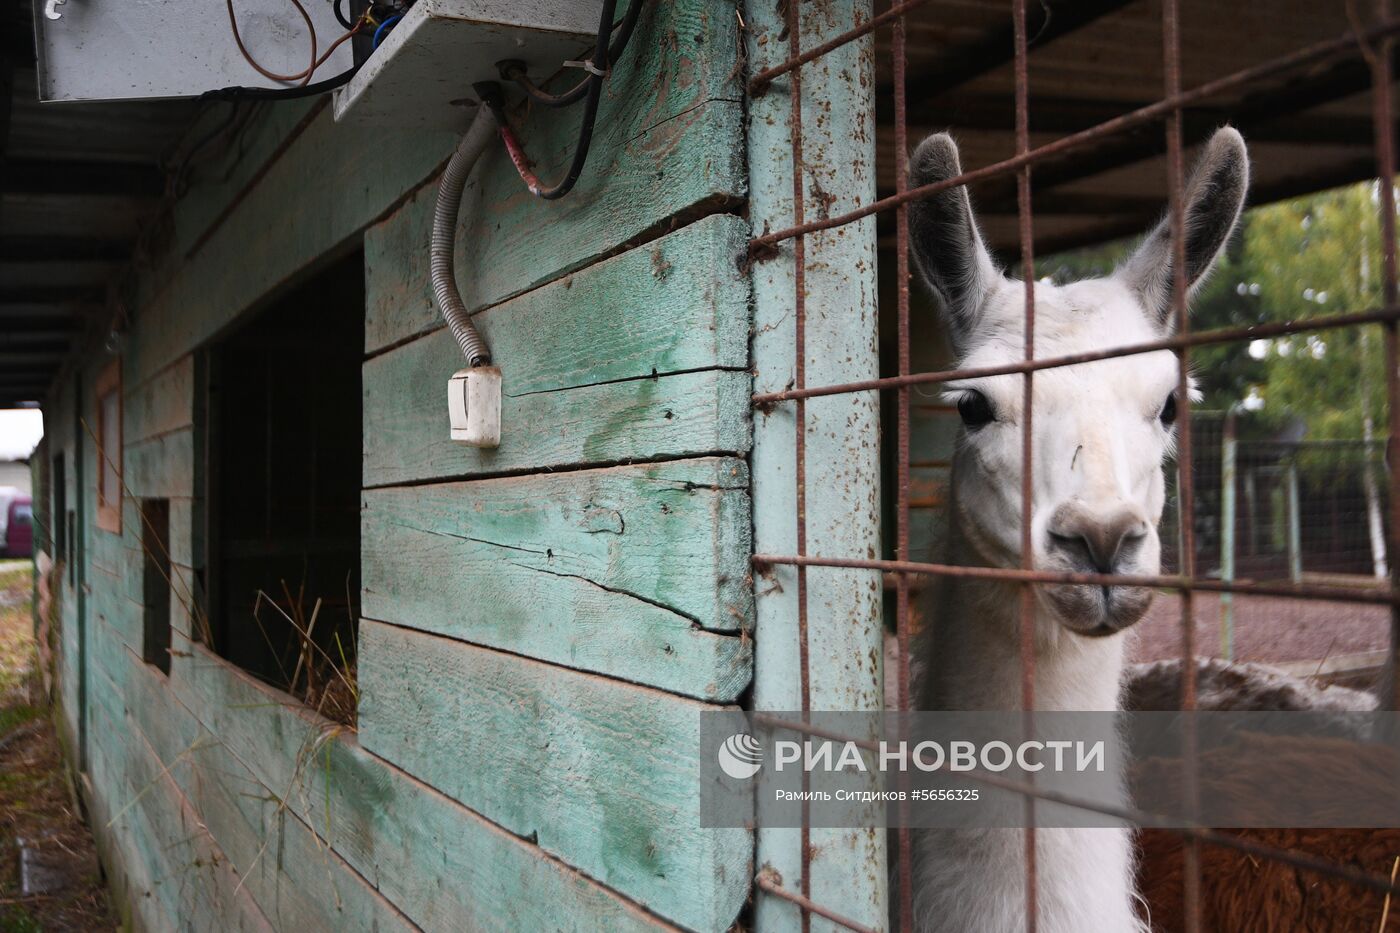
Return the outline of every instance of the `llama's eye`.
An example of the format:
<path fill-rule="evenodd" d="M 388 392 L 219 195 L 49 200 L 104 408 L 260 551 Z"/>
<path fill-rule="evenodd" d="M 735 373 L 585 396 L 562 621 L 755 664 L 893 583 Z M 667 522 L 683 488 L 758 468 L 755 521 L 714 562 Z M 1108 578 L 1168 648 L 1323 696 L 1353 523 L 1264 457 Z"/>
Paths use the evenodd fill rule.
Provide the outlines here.
<path fill-rule="evenodd" d="M 1158 418 L 1165 427 L 1170 427 L 1175 423 L 1177 415 L 1177 399 L 1176 394 L 1174 391 L 1167 399 Z"/>
<path fill-rule="evenodd" d="M 976 429 L 994 420 L 995 415 L 990 403 L 984 395 L 974 390 L 968 390 L 962 395 L 957 404 L 958 411 L 964 425 L 970 429 Z"/>

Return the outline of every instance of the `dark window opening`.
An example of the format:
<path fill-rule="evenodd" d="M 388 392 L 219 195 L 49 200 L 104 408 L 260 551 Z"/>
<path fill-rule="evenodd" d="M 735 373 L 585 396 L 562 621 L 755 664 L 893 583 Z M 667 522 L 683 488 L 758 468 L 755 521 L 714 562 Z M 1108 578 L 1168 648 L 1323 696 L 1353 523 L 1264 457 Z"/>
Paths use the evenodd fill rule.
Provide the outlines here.
<path fill-rule="evenodd" d="M 69 587 L 76 587 L 76 569 L 75 544 L 77 531 L 76 526 L 76 515 L 74 510 L 68 510 L 66 514 L 67 540 L 68 547 L 67 556 Z"/>
<path fill-rule="evenodd" d="M 207 350 L 204 369 L 207 379 L 205 476 L 209 525 L 206 585 L 210 641 L 216 653 L 340 722 L 354 721 L 354 666 L 360 572 L 359 520 L 362 437 L 361 369 L 364 343 L 363 256 L 357 253 L 325 270 Z"/>
<path fill-rule="evenodd" d="M 68 538 L 66 524 L 67 507 L 66 502 L 66 473 L 63 453 L 57 453 L 53 459 L 51 482 L 52 494 L 51 528 L 53 537 L 52 544 L 52 556 L 55 562 L 64 562 L 68 560 L 67 549 Z"/>
<path fill-rule="evenodd" d="M 170 669 L 171 627 L 171 563 L 169 551 L 169 501 L 165 499 L 146 499 L 141 502 L 143 561 L 143 660 L 155 666 L 168 676 Z"/>

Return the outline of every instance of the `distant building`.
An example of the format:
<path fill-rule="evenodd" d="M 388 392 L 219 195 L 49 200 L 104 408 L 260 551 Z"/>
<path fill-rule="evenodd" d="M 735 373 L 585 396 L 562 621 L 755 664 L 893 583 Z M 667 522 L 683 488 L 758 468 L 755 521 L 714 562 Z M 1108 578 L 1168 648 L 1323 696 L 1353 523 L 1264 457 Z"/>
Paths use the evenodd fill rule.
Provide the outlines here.
<path fill-rule="evenodd" d="M 14 487 L 27 496 L 32 494 L 32 487 L 30 465 L 28 459 L 0 459 L 0 487 Z"/>

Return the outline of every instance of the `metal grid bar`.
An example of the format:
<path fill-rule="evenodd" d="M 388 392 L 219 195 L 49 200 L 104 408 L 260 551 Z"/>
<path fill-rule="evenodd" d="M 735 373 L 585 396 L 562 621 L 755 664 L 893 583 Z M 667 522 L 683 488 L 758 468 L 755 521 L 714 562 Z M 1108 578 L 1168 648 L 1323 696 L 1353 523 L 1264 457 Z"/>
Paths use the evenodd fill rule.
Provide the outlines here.
<path fill-rule="evenodd" d="M 790 75 L 790 124 L 793 177 L 793 218 L 796 225 L 802 225 L 805 216 L 801 74 L 800 66 L 795 66 Z M 794 276 L 795 364 L 794 385 L 801 390 L 806 385 L 806 322 L 805 235 L 798 235 L 794 243 Z M 806 400 L 795 402 L 795 459 L 796 549 L 798 556 L 805 556 L 807 547 L 806 504 Z M 797 595 L 800 695 L 803 711 L 811 708 L 808 620 L 807 577 L 806 568 L 797 567 Z M 809 789 L 809 776 L 803 772 L 802 826 L 800 830 L 801 894 L 804 899 L 811 898 L 811 837 Z M 790 58 L 795 61 L 801 54 L 801 20 L 799 0 L 787 0 L 786 19 Z M 801 913 L 802 933 L 810 933 L 811 911 L 804 909 Z"/>
<path fill-rule="evenodd" d="M 1359 33 L 1349 33 L 1261 65 L 1239 71 L 1102 123 L 1013 157 L 954 177 L 884 198 L 850 212 L 821 220 L 803 223 L 754 238 L 750 243 L 749 254 L 752 259 L 762 259 L 779 243 L 797 236 L 841 226 L 914 200 L 922 200 L 942 191 L 981 180 L 1011 173 L 1028 164 L 1070 151 L 1091 142 L 1160 120 L 1171 113 L 1228 91 L 1235 90 L 1271 77 L 1352 53 L 1359 43 L 1363 45 L 1395 36 L 1400 30 L 1400 19 L 1387 18 L 1380 25 Z"/>
<path fill-rule="evenodd" d="M 907 561 L 910 555 L 909 500 L 910 484 L 910 387 L 906 385 L 898 389 L 896 432 L 896 559 Z M 897 340 L 898 374 L 907 377 L 911 370 L 909 235 L 907 205 L 900 205 L 896 210 Z M 896 191 L 901 194 L 908 188 L 908 160 L 905 25 L 902 12 L 893 24 L 892 39 L 895 128 Z M 896 576 L 896 636 L 898 647 L 897 686 L 899 710 L 910 711 L 910 580 L 906 574 Z M 912 891 L 912 835 L 908 825 L 908 802 L 900 800 L 901 827 L 897 830 L 899 887 L 899 929 L 913 929 Z M 902 784 L 907 786 L 907 778 L 901 773 Z"/>
<path fill-rule="evenodd" d="M 1153 104 L 1034 149 L 1029 146 L 1028 67 L 1025 0 L 1012 0 L 1015 52 L 1016 156 L 947 180 L 911 189 L 907 185 L 907 129 L 904 15 L 927 0 L 902 3 L 804 53 L 800 46 L 800 0 L 788 0 L 785 10 L 790 59 L 753 76 L 749 92 L 762 93 L 778 76 L 789 75 L 794 202 L 792 227 L 751 239 L 748 257 L 757 262 L 773 254 L 779 243 L 794 239 L 795 378 L 792 389 L 753 395 L 755 408 L 793 401 L 796 415 L 796 555 L 754 555 L 755 567 L 784 563 L 796 567 L 802 709 L 810 709 L 806 568 L 814 566 L 882 570 L 895 574 L 899 708 L 909 709 L 909 575 L 924 574 L 1019 581 L 1022 598 L 1020 619 L 1022 703 L 1029 725 L 1034 706 L 1034 584 L 1047 582 L 1164 587 L 1181 592 L 1182 658 L 1194 659 L 1193 591 L 1197 590 L 1391 605 L 1393 702 L 1400 698 L 1400 567 L 1393 563 L 1391 587 L 1383 592 L 1316 585 L 1241 584 L 1195 578 L 1188 369 L 1191 347 L 1376 323 L 1385 327 L 1391 488 L 1399 488 L 1400 396 L 1400 291 L 1397 286 L 1390 103 L 1390 49 L 1400 21 L 1390 19 L 1388 0 L 1378 0 L 1380 23 L 1182 92 L 1178 0 L 1164 0 L 1162 15 L 1164 97 Z M 1374 310 L 1279 324 L 1190 333 L 1187 312 L 1181 111 L 1187 105 L 1297 69 L 1351 53 L 1360 45 L 1374 69 L 1376 143 L 1385 261 L 1385 306 Z M 1181 574 L 1149 576 L 1043 572 L 1034 569 L 1031 552 L 1033 374 L 1037 371 L 1162 350 L 1178 355 L 1179 511 Z M 1035 305 L 1031 171 L 1034 164 L 1086 144 L 1161 119 L 1166 137 L 1173 261 L 1175 334 L 1162 340 L 1037 361 L 1034 356 Z M 1012 372 L 1023 376 L 1021 566 L 1018 570 L 919 563 L 908 560 L 910 387 Z M 1022 276 L 1025 283 L 1024 360 L 1017 365 L 911 374 L 907 204 L 959 185 L 1016 172 Z M 888 23 L 893 27 L 896 164 L 896 194 L 840 215 L 809 222 L 804 219 L 800 67 Z M 897 389 L 896 560 L 825 558 L 806 554 L 806 398 L 882 389 Z M 805 235 L 838 227 L 889 209 L 896 210 L 898 376 L 811 388 L 806 385 Z M 1395 891 L 1395 884 L 1343 866 L 1199 827 L 1174 830 L 1185 838 L 1185 909 L 1189 931 L 1200 925 L 1200 844 L 1211 843 L 1341 878 L 1374 890 Z M 804 802 L 801 894 L 762 873 L 755 880 L 760 889 L 800 906 L 804 932 L 814 914 L 853 931 L 869 929 L 811 900 L 809 815 Z M 1078 805 L 1151 827 L 1150 814 L 1085 802 L 991 775 L 983 779 L 1022 793 L 1031 814 L 1037 798 Z M 912 925 L 909 832 L 900 829 L 900 928 Z M 1037 928 L 1034 828 L 1026 829 L 1026 929 Z M 1196 707 L 1195 664 L 1184 662 L 1182 708 Z M 1391 496 L 1391 553 L 1400 553 L 1400 497 Z M 1187 802 L 1199 801 L 1195 774 L 1188 772 Z M 1194 758 L 1194 729 L 1188 729 L 1184 754 Z"/>
<path fill-rule="evenodd" d="M 1167 825 L 1162 817 L 1136 808 L 1117 806 L 1063 792 L 1046 790 L 1031 784 L 979 769 L 948 773 L 952 776 L 1005 791 L 1027 795 L 1043 801 L 1076 808 L 1099 815 L 1112 817 L 1148 828 L 1156 828 L 1187 838 L 1194 838 L 1204 843 L 1256 855 L 1327 877 L 1336 878 L 1366 889 L 1381 893 L 1400 894 L 1400 882 L 1342 864 L 1296 852 L 1255 843 L 1246 838 L 1200 826 Z M 755 722 L 777 730 L 786 730 L 854 745 L 875 753 L 880 750 L 877 742 L 811 724 L 760 713 L 753 716 Z"/>
<path fill-rule="evenodd" d="M 1374 310 L 1304 319 L 1295 321 L 1177 334 L 1171 337 L 1096 351 L 1038 359 L 1003 365 L 943 371 L 934 371 L 777 392 L 755 394 L 751 400 L 756 407 L 764 407 L 785 401 L 958 380 L 1045 370 L 1165 350 L 1178 350 L 1188 347 L 1224 344 L 1375 323 L 1390 324 L 1400 321 L 1400 305 L 1392 305 Z"/>
<path fill-rule="evenodd" d="M 1395 207 L 1393 181 L 1395 173 L 1391 89 L 1391 68 L 1392 38 L 1388 36 L 1378 39 L 1369 54 L 1373 68 L 1373 116 L 1379 195 L 1380 228 L 1383 258 L 1383 300 L 1390 304 L 1398 299 Z M 1391 554 L 1400 542 L 1400 497 L 1396 494 L 1400 487 L 1400 450 L 1396 446 L 1400 441 L 1400 340 L 1395 319 L 1384 323 L 1384 339 L 1389 429 L 1387 456 L 1391 516 L 1388 545 Z M 1383 703 L 1391 710 L 1400 710 L 1400 602 L 1391 608 L 1390 657 L 1387 666 L 1390 690 Z M 1400 590 L 1400 569 L 1393 560 L 1390 569 L 1391 591 Z M 1377 12 L 1382 19 L 1389 19 L 1390 0 L 1377 0 Z"/>
<path fill-rule="evenodd" d="M 1029 366 L 1035 359 L 1035 284 L 1030 162 L 1026 162 L 1017 172 L 1018 231 L 1025 295 L 1024 318 L 1024 362 Z M 1033 570 L 1031 519 L 1033 504 L 1033 393 L 1034 371 L 1028 368 L 1022 374 L 1021 461 L 1021 569 Z M 1026 740 L 1034 736 L 1035 679 L 1035 595 L 1030 582 L 1020 583 L 1019 656 L 1021 671 L 1021 702 Z M 1029 153 L 1029 87 L 1025 0 L 1013 0 L 1016 155 L 1023 158 Z M 1024 840 L 1026 933 L 1035 933 L 1038 926 L 1035 797 L 1027 793 L 1024 797 L 1026 824 Z"/>
<path fill-rule="evenodd" d="M 1181 109 L 1175 108 L 1165 120 L 1172 247 L 1172 300 L 1177 334 L 1189 335 L 1188 283 L 1186 275 L 1185 208 Z M 1178 348 L 1178 378 L 1177 397 L 1179 557 L 1183 577 L 1195 578 L 1194 507 L 1194 480 L 1192 461 L 1191 406 L 1189 374 L 1189 343 Z M 1192 590 L 1186 589 L 1180 593 L 1182 680 L 1181 708 L 1189 712 L 1197 707 L 1195 652 L 1194 602 Z M 1181 96 L 1179 0 L 1163 0 L 1162 17 L 1164 90 L 1165 98 Z M 1187 838 L 1183 847 L 1184 866 L 1183 891 L 1186 933 L 1199 933 L 1201 869 L 1200 840 Z M 1184 777 L 1187 811 L 1193 818 L 1199 809 L 1198 779 L 1194 768 L 1187 768 Z M 1185 761 L 1196 761 L 1195 719 L 1187 717 L 1183 734 L 1183 755 Z"/>

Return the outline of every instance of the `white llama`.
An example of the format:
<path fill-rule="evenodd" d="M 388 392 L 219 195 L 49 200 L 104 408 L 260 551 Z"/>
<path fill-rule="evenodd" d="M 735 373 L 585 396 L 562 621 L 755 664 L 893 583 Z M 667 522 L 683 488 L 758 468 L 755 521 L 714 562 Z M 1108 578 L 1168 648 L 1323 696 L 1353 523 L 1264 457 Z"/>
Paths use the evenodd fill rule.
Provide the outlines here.
<path fill-rule="evenodd" d="M 1178 371 L 1174 354 L 1164 351 L 1038 372 L 1034 378 L 1032 539 L 1036 569 L 1154 575 L 1160 568 L 1159 520 L 1164 506 L 1163 459 L 1173 450 Z M 946 387 L 963 420 L 953 467 L 948 554 L 950 564 L 1020 567 L 1021 515 L 1022 376 L 1014 374 L 958 381 Z M 913 255 L 947 322 L 960 368 L 1004 365 L 1024 358 L 1024 284 L 1005 277 L 985 248 L 964 186 L 910 206 Z M 916 654 L 918 707 L 929 710 L 1011 710 L 1020 708 L 1019 589 L 1002 581 L 940 579 L 926 603 L 927 633 Z M 1124 665 L 1124 631 L 1143 616 L 1153 596 L 1148 589 L 1057 584 L 1037 587 L 1035 630 L 1035 706 L 1043 710 L 1107 711 L 1119 709 Z M 1172 252 L 1169 220 L 1164 220 L 1111 276 L 1060 286 L 1036 285 L 1035 356 L 1046 358 L 1154 340 L 1172 331 Z M 1025 840 L 1021 830 L 929 830 L 917 834 L 913 871 L 918 929 L 930 933 L 1012 933 L 1025 929 Z M 1133 850 L 1129 832 L 1115 829 L 1041 829 L 1036 835 L 1038 929 L 1043 933 L 1129 933 L 1147 928 L 1135 909 Z M 1248 184 L 1248 157 L 1240 134 L 1228 126 L 1215 132 L 1191 174 L 1185 191 L 1186 281 L 1200 284 L 1236 225 Z M 913 183 L 922 185 L 960 175 L 959 153 L 952 137 L 941 133 L 925 139 L 912 158 Z"/>

